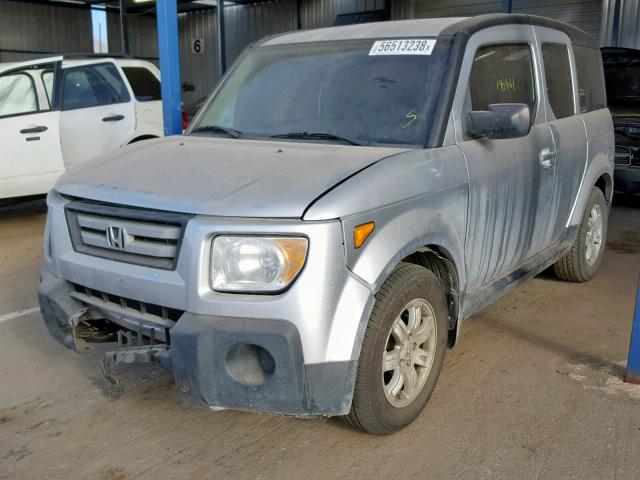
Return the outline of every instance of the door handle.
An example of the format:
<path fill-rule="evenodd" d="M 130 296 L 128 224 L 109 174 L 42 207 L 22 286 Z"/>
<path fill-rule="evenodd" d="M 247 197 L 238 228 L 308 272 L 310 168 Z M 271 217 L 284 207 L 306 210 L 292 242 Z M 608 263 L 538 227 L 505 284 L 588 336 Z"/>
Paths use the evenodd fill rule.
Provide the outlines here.
<path fill-rule="evenodd" d="M 556 152 L 552 152 L 549 148 L 544 148 L 539 155 L 539 160 L 540 166 L 544 169 L 548 169 L 552 167 L 553 163 L 552 161 L 556 158 Z"/>
<path fill-rule="evenodd" d="M 25 128 L 20 130 L 21 135 L 22 134 L 26 134 L 39 133 L 47 131 L 49 129 L 45 126 L 29 126 Z"/>
<path fill-rule="evenodd" d="M 115 122 L 123 120 L 125 118 L 124 115 L 120 115 L 112 114 L 108 116 L 103 118 L 102 121 L 105 122 Z"/>

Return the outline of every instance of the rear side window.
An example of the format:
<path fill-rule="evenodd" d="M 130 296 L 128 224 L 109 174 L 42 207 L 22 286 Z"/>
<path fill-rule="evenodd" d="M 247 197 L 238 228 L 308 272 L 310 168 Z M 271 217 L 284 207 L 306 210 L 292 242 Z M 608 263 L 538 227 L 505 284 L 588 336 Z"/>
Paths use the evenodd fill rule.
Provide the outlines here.
<path fill-rule="evenodd" d="M 522 103 L 528 105 L 533 115 L 535 103 L 535 93 L 532 56 L 530 46 L 526 44 L 507 44 L 481 47 L 476 53 L 471 73 L 469 85 L 471 105 L 472 110 L 488 110 L 489 104 L 508 103 Z"/>
<path fill-rule="evenodd" d="M 22 73 L 12 73 L 0 77 L 0 116 L 6 116 L 30 113 L 38 111 L 38 106 L 34 83 L 32 79 L 28 74 Z"/>
<path fill-rule="evenodd" d="M 559 44 L 543 43 L 542 48 L 543 58 L 549 103 L 557 120 L 574 115 L 573 89 L 568 48 L 564 45 Z"/>
<path fill-rule="evenodd" d="M 146 101 L 150 101 L 161 100 L 161 93 L 160 82 L 156 77 L 149 69 L 142 67 L 123 67 L 124 73 L 134 93 L 136 100 L 143 102 Z"/>
<path fill-rule="evenodd" d="M 62 106 L 65 110 L 83 108 L 127 102 L 130 98 L 127 88 L 114 64 L 99 64 L 72 68 L 65 71 L 64 77 Z"/>
<path fill-rule="evenodd" d="M 602 109 L 607 107 L 602 60 L 600 50 L 596 49 L 579 46 L 574 46 L 574 54 L 576 61 L 579 103 L 581 114 L 595 110 Z"/>

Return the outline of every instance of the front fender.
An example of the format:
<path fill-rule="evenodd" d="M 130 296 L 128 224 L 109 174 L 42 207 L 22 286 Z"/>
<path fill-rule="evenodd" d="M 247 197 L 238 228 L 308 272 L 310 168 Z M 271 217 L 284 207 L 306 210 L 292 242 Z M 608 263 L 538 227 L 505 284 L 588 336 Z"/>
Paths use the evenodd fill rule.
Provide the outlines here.
<path fill-rule="evenodd" d="M 304 220 L 322 220 L 332 218 L 341 218 L 343 224 L 347 263 L 352 272 L 377 289 L 401 260 L 423 246 L 435 245 L 448 252 L 458 271 L 460 289 L 464 287 L 466 277 L 464 267 L 463 248 L 467 217 L 468 193 L 468 176 L 465 160 L 459 147 L 454 145 L 445 147 L 410 151 L 382 159 L 323 195 L 310 206 L 304 216 Z M 361 248 L 355 249 L 353 242 L 353 228 L 357 225 L 374 221 L 376 228 Z"/>
<path fill-rule="evenodd" d="M 425 246 L 436 246 L 446 252 L 456 267 L 459 279 L 459 288 L 464 289 L 466 276 L 464 267 L 463 254 L 464 239 L 463 234 L 466 223 L 467 199 L 467 185 L 458 185 L 446 190 L 422 196 L 375 211 L 343 219 L 347 257 L 347 264 L 351 271 L 378 290 L 392 271 L 403 259 Z M 353 246 L 352 234 L 354 226 L 374 220 L 376 226 L 373 233 L 361 248 L 357 249 Z"/>

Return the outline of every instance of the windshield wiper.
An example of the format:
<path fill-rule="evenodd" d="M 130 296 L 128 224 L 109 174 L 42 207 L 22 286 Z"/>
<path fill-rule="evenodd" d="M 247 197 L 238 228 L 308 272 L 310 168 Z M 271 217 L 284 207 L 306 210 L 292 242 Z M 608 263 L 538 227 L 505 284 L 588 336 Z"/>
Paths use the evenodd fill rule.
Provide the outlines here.
<path fill-rule="evenodd" d="M 290 132 L 290 133 L 271 135 L 270 138 L 278 138 L 301 139 L 313 139 L 335 141 L 341 141 L 346 142 L 352 145 L 363 146 L 369 145 L 368 143 L 357 140 L 335 135 L 334 134 L 317 132 L 313 133 L 305 132 Z"/>
<path fill-rule="evenodd" d="M 238 138 L 242 135 L 241 131 L 230 128 L 217 125 L 207 125 L 203 126 L 199 126 L 190 133 L 202 133 L 206 132 L 215 133 L 223 133 L 233 138 Z"/>

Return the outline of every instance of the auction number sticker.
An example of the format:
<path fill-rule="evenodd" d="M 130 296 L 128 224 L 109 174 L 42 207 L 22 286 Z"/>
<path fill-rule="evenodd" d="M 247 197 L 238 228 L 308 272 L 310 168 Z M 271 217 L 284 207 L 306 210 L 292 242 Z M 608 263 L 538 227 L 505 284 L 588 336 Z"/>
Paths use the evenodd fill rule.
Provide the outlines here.
<path fill-rule="evenodd" d="M 395 39 L 393 40 L 379 40 L 374 42 L 369 53 L 370 56 L 377 55 L 431 55 L 436 43 L 436 39 Z"/>

